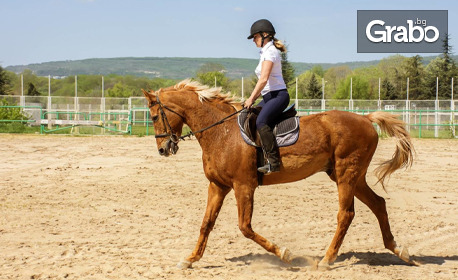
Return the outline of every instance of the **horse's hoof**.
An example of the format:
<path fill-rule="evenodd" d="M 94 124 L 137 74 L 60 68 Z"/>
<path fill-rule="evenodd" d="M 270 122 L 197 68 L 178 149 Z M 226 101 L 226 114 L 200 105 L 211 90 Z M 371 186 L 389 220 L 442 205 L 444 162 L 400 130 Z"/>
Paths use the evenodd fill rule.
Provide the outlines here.
<path fill-rule="evenodd" d="M 323 259 L 317 264 L 317 270 L 320 271 L 325 271 L 330 270 L 330 266 L 328 262 L 329 261 L 327 261 Z"/>
<path fill-rule="evenodd" d="M 407 247 L 396 247 L 395 250 L 396 255 L 405 262 L 410 263 L 410 256 Z"/>
<path fill-rule="evenodd" d="M 177 265 L 177 267 L 184 270 L 185 269 L 191 268 L 192 266 L 192 262 L 191 262 L 187 260 L 184 260 L 180 261 Z"/>
<path fill-rule="evenodd" d="M 280 258 L 283 262 L 287 263 L 291 263 L 292 259 L 292 255 L 290 251 L 285 247 L 282 247 L 280 250 L 281 254 Z"/>

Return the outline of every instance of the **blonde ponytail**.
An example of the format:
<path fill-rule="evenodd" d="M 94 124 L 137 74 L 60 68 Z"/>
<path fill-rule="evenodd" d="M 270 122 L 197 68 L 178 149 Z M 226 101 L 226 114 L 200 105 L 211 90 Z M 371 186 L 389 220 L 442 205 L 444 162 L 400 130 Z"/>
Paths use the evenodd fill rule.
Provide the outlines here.
<path fill-rule="evenodd" d="M 274 37 L 273 38 L 273 42 L 276 48 L 282 52 L 287 52 L 286 46 L 283 43 L 283 42 Z"/>

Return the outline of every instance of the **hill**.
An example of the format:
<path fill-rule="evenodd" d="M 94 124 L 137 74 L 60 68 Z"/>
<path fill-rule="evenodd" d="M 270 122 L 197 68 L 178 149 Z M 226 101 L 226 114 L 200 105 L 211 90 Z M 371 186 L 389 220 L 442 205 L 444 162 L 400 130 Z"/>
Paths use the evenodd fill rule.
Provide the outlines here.
<path fill-rule="evenodd" d="M 224 58 L 196 58 L 174 57 L 145 57 L 141 58 L 131 57 L 123 58 L 97 58 L 81 60 L 48 62 L 36 64 L 9 66 L 4 69 L 17 73 L 29 69 L 39 76 L 49 76 L 96 75 L 107 75 L 111 74 L 155 77 L 159 77 L 171 79 L 181 79 L 195 76 L 197 70 L 204 64 L 209 62 L 221 64 L 226 68 L 228 77 L 233 78 L 249 77 L 254 74 L 254 70 L 258 62 L 258 59 Z M 295 69 L 297 75 L 311 68 L 318 64 L 310 63 L 305 63 L 291 62 Z M 363 66 L 375 65 L 379 61 L 370 61 L 368 62 L 360 62 L 340 63 L 348 65 L 351 69 Z M 325 69 L 339 64 L 321 64 Z"/>
<path fill-rule="evenodd" d="M 221 64 L 226 68 L 228 77 L 239 79 L 243 77 L 249 77 L 254 74 L 254 70 L 258 62 L 258 59 L 226 58 L 197 58 L 175 57 L 126 57 L 122 58 L 93 58 L 93 59 L 58 61 L 35 64 L 11 66 L 9 66 L 4 69 L 17 73 L 23 72 L 26 68 L 32 70 L 37 76 L 43 76 L 102 75 L 108 75 L 112 74 L 167 78 L 168 79 L 182 79 L 195 76 L 198 69 L 204 64 L 209 62 Z M 316 65 L 320 65 L 325 69 L 336 66 L 342 65 L 346 65 L 353 69 L 361 67 L 365 67 L 378 64 L 379 60 L 371 61 L 349 62 L 343 63 L 311 63 L 291 62 L 295 69 L 296 75 L 300 74 Z M 424 57 L 424 63 L 428 63 L 434 56 L 429 57 Z"/>

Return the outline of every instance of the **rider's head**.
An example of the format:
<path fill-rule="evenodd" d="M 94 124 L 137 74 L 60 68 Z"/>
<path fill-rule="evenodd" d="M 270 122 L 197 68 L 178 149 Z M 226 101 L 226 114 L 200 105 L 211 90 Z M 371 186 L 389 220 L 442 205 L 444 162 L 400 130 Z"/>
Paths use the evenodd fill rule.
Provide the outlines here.
<path fill-rule="evenodd" d="M 276 32 L 272 24 L 269 20 L 265 19 L 260 19 L 252 24 L 250 31 L 250 35 L 246 38 L 248 39 L 252 39 L 256 43 L 257 47 L 263 47 L 265 43 L 273 39 Z"/>

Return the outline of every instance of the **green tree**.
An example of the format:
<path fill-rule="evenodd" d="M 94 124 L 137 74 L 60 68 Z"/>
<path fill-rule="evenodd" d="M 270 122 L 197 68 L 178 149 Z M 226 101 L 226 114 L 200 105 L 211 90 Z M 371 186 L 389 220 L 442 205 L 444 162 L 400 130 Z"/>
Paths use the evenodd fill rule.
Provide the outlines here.
<path fill-rule="evenodd" d="M 225 67 L 222 65 L 218 63 L 210 62 L 208 62 L 204 64 L 197 70 L 197 73 L 217 72 L 220 72 L 225 71 Z"/>
<path fill-rule="evenodd" d="M 384 78 L 381 84 L 381 99 L 386 100 L 395 100 L 397 97 L 395 88 L 387 78 Z"/>
<path fill-rule="evenodd" d="M 452 47 L 449 43 L 450 39 L 450 35 L 446 34 L 443 43 L 443 52 L 441 56 L 434 59 L 427 65 L 426 70 L 426 76 L 424 84 L 425 89 L 425 93 L 424 95 L 425 99 L 435 99 L 436 97 L 437 79 L 438 81 L 438 97 L 441 99 L 451 99 L 451 81 L 452 77 L 457 77 L 458 73 L 457 67 L 455 61 L 451 58 L 452 52 Z"/>
<path fill-rule="evenodd" d="M 336 94 L 332 98 L 339 99 L 350 99 L 350 88 L 351 90 L 353 99 L 369 99 L 369 82 L 365 78 L 358 75 L 353 75 L 346 78 L 346 79 L 341 81 L 339 85 Z"/>
<path fill-rule="evenodd" d="M 297 91 L 298 89 L 297 95 L 299 99 L 311 98 L 309 93 L 308 92 L 308 87 L 312 78 L 312 75 L 314 75 L 317 82 L 319 84 L 318 80 L 321 80 L 321 77 L 319 77 L 314 73 L 312 73 L 309 69 L 301 74 L 297 77 Z M 296 87 L 293 87 L 290 92 L 290 96 L 295 99 L 296 91 Z"/>
<path fill-rule="evenodd" d="M 11 89 L 11 82 L 9 76 L 8 76 L 6 71 L 0 66 L 0 95 L 5 95 L 9 93 Z"/>
<path fill-rule="evenodd" d="M 197 79 L 200 83 L 213 87 L 215 86 L 215 80 L 216 82 L 216 86 L 219 87 L 226 89 L 229 83 L 229 79 L 227 78 L 223 72 L 217 72 L 212 72 L 198 73 L 197 75 Z"/>
<path fill-rule="evenodd" d="M 107 96 L 112 97 L 120 97 L 125 98 L 133 96 L 134 89 L 131 88 L 123 83 L 119 82 L 117 82 L 113 87 L 107 90 Z"/>
<path fill-rule="evenodd" d="M 293 85 L 295 81 L 295 70 L 293 66 L 288 60 L 287 52 L 282 52 L 281 55 L 282 75 L 285 83 L 287 87 L 289 87 Z"/>
<path fill-rule="evenodd" d="M 439 77 L 441 73 L 440 66 L 443 62 L 442 63 L 443 58 L 438 56 L 434 59 L 430 61 L 430 62 L 426 67 L 425 71 L 426 75 L 424 83 L 424 87 L 425 89 L 424 94 L 421 99 L 436 99 L 436 90 L 437 80 L 436 82 L 437 77 Z"/>
<path fill-rule="evenodd" d="M 404 71 L 405 76 L 409 78 L 409 99 L 415 100 L 418 99 L 424 95 L 424 87 L 423 78 L 425 74 L 424 67 L 422 61 L 422 56 L 416 55 L 405 60 L 402 67 Z"/>
<path fill-rule="evenodd" d="M 364 67 L 356 69 L 353 72 L 354 75 L 360 77 L 362 82 L 363 81 L 367 82 L 367 87 L 366 91 L 361 93 L 360 99 L 378 99 L 378 94 L 379 78 L 383 75 L 379 68 L 375 66 L 370 66 L 368 67 Z"/>
<path fill-rule="evenodd" d="M 80 97 L 101 97 L 102 95 L 102 77 L 99 75 L 78 75 L 77 79 L 78 95 Z"/>
<path fill-rule="evenodd" d="M 32 83 L 34 87 L 35 87 L 37 92 L 42 93 L 47 92 L 48 90 L 48 77 L 40 77 L 35 74 L 29 69 L 26 69 L 22 72 L 24 84 L 28 87 L 31 86 L 28 84 Z"/>
<path fill-rule="evenodd" d="M 32 96 L 40 96 L 41 94 L 36 88 L 34 84 L 31 82 L 28 83 L 27 95 Z"/>
<path fill-rule="evenodd" d="M 321 77 L 323 77 L 325 72 L 322 66 L 320 65 L 316 65 L 312 67 L 311 72 L 316 74 L 317 75 Z"/>
<path fill-rule="evenodd" d="M 406 76 L 402 70 L 402 66 L 407 58 L 403 56 L 399 55 L 394 55 L 383 59 L 378 63 L 377 67 L 381 74 L 381 78 L 387 78 L 394 87 L 397 95 L 397 99 L 401 99 L 405 97 L 406 83 Z"/>
<path fill-rule="evenodd" d="M 306 89 L 305 98 L 312 99 L 321 99 L 322 95 L 322 89 L 316 77 L 316 73 L 312 73 L 311 77 L 306 87 Z"/>
<path fill-rule="evenodd" d="M 458 73 L 455 61 L 451 58 L 452 54 L 452 47 L 450 44 L 450 34 L 445 34 L 442 47 L 443 47 L 442 59 L 439 63 L 439 71 L 438 75 L 439 79 L 439 97 L 446 99 L 451 99 L 451 81 L 452 77 L 457 77 Z"/>
<path fill-rule="evenodd" d="M 17 104 L 9 104 L 7 100 L 5 99 L 1 99 L 0 102 L 0 106 L 5 106 L 6 107 L 1 108 L 0 109 L 0 120 L 27 120 L 30 118 L 22 112 L 21 108 L 18 107 L 14 108 L 6 108 L 7 105 L 8 106 L 15 105 Z"/>
<path fill-rule="evenodd" d="M 344 65 L 345 66 L 339 66 L 328 68 L 324 75 L 325 83 L 325 98 L 330 98 L 336 93 L 339 83 L 349 75 L 353 72 L 352 71 L 348 66 Z"/>

